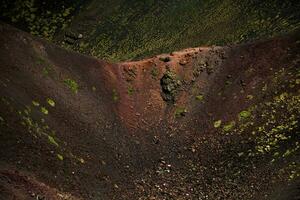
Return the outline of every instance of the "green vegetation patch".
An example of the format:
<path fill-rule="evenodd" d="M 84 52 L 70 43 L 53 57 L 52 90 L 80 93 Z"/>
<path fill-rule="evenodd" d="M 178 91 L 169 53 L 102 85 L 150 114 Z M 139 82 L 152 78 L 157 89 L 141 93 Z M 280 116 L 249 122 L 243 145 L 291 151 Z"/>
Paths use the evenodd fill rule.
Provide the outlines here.
<path fill-rule="evenodd" d="M 204 99 L 204 95 L 200 94 L 195 97 L 196 99 L 197 100 L 202 102 Z"/>
<path fill-rule="evenodd" d="M 34 106 L 38 107 L 40 105 L 39 102 L 33 100 L 32 103 Z"/>
<path fill-rule="evenodd" d="M 247 97 L 245 97 L 249 100 L 251 100 L 255 97 L 252 95 L 247 95 Z"/>
<path fill-rule="evenodd" d="M 57 158 L 61 161 L 65 160 L 64 159 L 64 158 L 61 154 L 57 154 Z"/>
<path fill-rule="evenodd" d="M 251 116 L 251 112 L 247 111 L 242 111 L 238 116 L 240 122 L 235 129 L 232 129 L 235 124 L 231 123 L 223 127 L 223 131 L 227 132 L 231 129 L 233 133 L 240 134 L 246 133 L 248 132 L 253 134 L 248 139 L 255 143 L 254 149 L 250 150 L 247 156 L 253 156 L 257 154 L 267 154 L 272 153 L 274 158 L 272 161 L 273 163 L 276 159 L 285 158 L 294 154 L 300 150 L 299 135 L 300 137 L 299 128 L 300 96 L 284 92 L 272 98 L 273 100 L 261 103 L 253 108 L 249 108 L 248 110 L 255 110 L 256 115 L 259 116 L 259 121 L 249 120 Z M 246 120 L 240 120 L 242 119 L 248 119 Z"/>
<path fill-rule="evenodd" d="M 49 112 L 45 107 L 41 107 L 41 112 L 46 115 L 48 115 Z"/>
<path fill-rule="evenodd" d="M 216 128 L 219 128 L 221 126 L 222 122 L 221 120 L 216 120 L 218 121 L 215 121 L 213 125 L 215 129 Z"/>
<path fill-rule="evenodd" d="M 71 89 L 72 92 L 76 94 L 77 94 L 78 90 L 78 84 L 76 83 L 77 82 L 71 79 L 65 79 L 64 82 L 66 86 L 70 89 Z"/>
<path fill-rule="evenodd" d="M 299 137 L 298 124 L 298 117 L 300 109 L 300 104 L 299 106 L 300 99 L 300 95 L 291 95 L 286 92 L 274 97 L 274 101 L 267 103 L 262 111 L 261 116 L 265 119 L 263 124 L 259 126 L 255 127 L 255 133 L 260 134 L 256 141 L 257 142 L 256 151 L 260 153 L 265 153 L 270 152 L 279 148 L 280 144 L 286 141 L 290 141 L 293 137 Z M 289 144 L 289 148 L 284 152 L 282 156 L 286 157 L 293 153 L 297 152 L 300 148 L 300 144 L 296 139 L 294 144 Z M 285 109 L 285 114 L 282 114 L 281 109 Z M 289 135 L 289 133 L 293 133 L 293 135 Z"/>
<path fill-rule="evenodd" d="M 64 29 L 71 20 L 71 17 L 82 1 L 68 0 L 58 0 L 44 1 L 42 2 L 38 0 L 2 0 L 0 7 L 1 19 L 22 29 L 29 32 L 34 35 L 38 36 L 43 37 L 49 40 L 52 40 L 54 36 L 59 30 Z"/>
<path fill-rule="evenodd" d="M 50 136 L 49 134 L 48 136 L 48 141 L 52 144 L 58 147 L 59 146 L 57 142 L 55 141 L 54 137 Z"/>
<path fill-rule="evenodd" d="M 245 111 L 241 111 L 239 114 L 239 120 L 243 120 L 249 118 L 251 116 L 251 112 L 247 110 L 243 110 Z"/>
<path fill-rule="evenodd" d="M 50 106 L 54 107 L 55 105 L 55 101 L 53 99 L 47 98 L 47 102 Z"/>
<path fill-rule="evenodd" d="M 229 123 L 224 125 L 223 127 L 223 131 L 227 132 L 233 129 L 235 125 L 235 121 L 233 121 L 229 122 Z"/>
<path fill-rule="evenodd" d="M 185 116 L 186 112 L 187 114 L 187 109 L 184 107 L 177 107 L 174 114 L 176 118 L 177 117 L 180 117 Z"/>
<path fill-rule="evenodd" d="M 222 45 L 234 43 L 239 43 L 255 39 L 271 37 L 295 30 L 300 26 L 298 10 L 299 6 L 297 1 L 268 0 L 261 1 L 257 0 L 207 0 L 203 1 L 195 0 L 184 1 L 176 0 L 172 1 L 134 0 L 129 1 L 119 0 L 104 1 L 92 0 L 87 2 L 80 0 L 57 0 L 41 2 L 37 0 L 4 0 L 0 7 L 1 20 L 18 27 L 33 34 L 52 40 L 59 41 L 63 46 L 77 51 L 113 61 L 136 59 L 155 55 L 193 46 L 210 45 Z M 79 30 L 83 34 L 78 41 L 69 41 L 62 35 L 67 32 L 75 33 Z M 167 62 L 169 57 L 162 57 L 162 62 Z M 70 23 L 74 14 L 76 20 Z M 79 9 L 82 4 L 87 5 Z M 73 34 L 68 35 L 73 39 Z M 181 13 L 179 19 L 177 13 Z M 90 19 L 87 24 L 86 18 Z"/>
<path fill-rule="evenodd" d="M 87 53 L 100 58 L 104 58 L 113 61 L 136 59 L 173 51 L 194 46 L 209 45 L 222 45 L 236 43 L 240 43 L 254 39 L 271 37 L 295 30 L 300 27 L 298 11 L 299 7 L 297 1 L 268 0 L 261 1 L 257 0 L 205 0 L 201 1 L 197 0 L 182 1 L 178 0 L 168 1 L 139 0 L 125 1 L 114 0 L 102 2 L 100 5 L 98 0 L 92 0 L 87 8 L 79 13 L 79 17 L 72 25 L 71 29 L 75 30 L 80 28 L 87 16 L 93 18 L 102 20 L 89 21 L 89 26 L 85 26 L 83 42 L 86 45 L 70 45 L 70 47 L 80 52 Z"/>

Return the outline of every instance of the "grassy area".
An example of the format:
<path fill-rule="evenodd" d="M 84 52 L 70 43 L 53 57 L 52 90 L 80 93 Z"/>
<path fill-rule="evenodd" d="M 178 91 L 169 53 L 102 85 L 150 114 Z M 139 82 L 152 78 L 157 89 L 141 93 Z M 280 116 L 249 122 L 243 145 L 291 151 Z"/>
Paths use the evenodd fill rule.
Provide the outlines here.
<path fill-rule="evenodd" d="M 49 40 L 53 40 L 55 34 L 67 27 L 71 21 L 72 17 L 83 3 L 83 0 L 3 0 L 0 6 L 0 19 L 15 26 L 24 30 L 31 33 L 31 34 L 45 38 Z"/>
<path fill-rule="evenodd" d="M 243 42 L 259 38 L 265 38 L 296 30 L 300 25 L 300 5 L 297 0 L 284 1 L 280 0 L 177 0 L 170 1 L 164 0 L 90 0 L 84 2 L 84 8 L 79 9 L 83 4 L 83 0 L 71 0 L 53 1 L 45 0 L 39 1 L 35 0 L 15 1 L 5 0 L 0 7 L 0 13 L 1 20 L 11 23 L 33 34 L 58 42 L 64 47 L 112 61 L 117 61 L 138 59 L 157 54 L 177 50 L 184 48 L 205 45 L 220 45 Z M 83 34 L 83 38 L 69 44 L 64 42 L 64 31 Z"/>
<path fill-rule="evenodd" d="M 84 38 L 77 46 L 75 45 L 71 46 L 73 49 L 99 57 L 114 61 L 136 59 L 165 52 L 169 52 L 183 48 L 204 45 L 222 45 L 230 43 L 238 43 L 258 38 L 265 38 L 291 31 L 298 28 L 300 24 L 299 15 L 300 6 L 297 1 L 268 0 L 264 1 L 256 0 L 181 0 L 167 1 L 147 0 L 143 1 L 131 0 L 122 0 L 104 1 L 100 6 L 96 0 L 91 2 L 90 6 L 86 7 L 73 22 L 71 30 L 83 32 Z"/>

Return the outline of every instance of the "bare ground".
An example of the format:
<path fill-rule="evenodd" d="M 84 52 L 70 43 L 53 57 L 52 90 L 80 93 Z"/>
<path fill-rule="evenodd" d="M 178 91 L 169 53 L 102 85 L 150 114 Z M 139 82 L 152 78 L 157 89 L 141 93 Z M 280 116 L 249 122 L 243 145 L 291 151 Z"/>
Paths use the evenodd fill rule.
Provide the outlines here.
<path fill-rule="evenodd" d="M 1 23 L 0 28 L 0 64 L 0 118 L 0 195 L 5 199 L 205 199 L 297 199 L 299 195 L 299 127 L 299 39 L 296 33 L 286 36 L 237 46 L 193 48 L 154 57 L 140 61 L 113 64 L 65 50 Z"/>

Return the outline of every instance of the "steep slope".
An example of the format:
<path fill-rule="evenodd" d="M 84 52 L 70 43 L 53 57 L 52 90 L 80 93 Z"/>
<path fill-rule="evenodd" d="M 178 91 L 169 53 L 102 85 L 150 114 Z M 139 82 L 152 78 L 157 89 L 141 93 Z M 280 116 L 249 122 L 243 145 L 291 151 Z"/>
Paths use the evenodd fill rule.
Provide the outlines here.
<path fill-rule="evenodd" d="M 299 34 L 235 46 L 191 48 L 138 61 L 113 64 L 65 50 L 2 23 L 0 27 L 0 81 L 0 123 L 0 191 L 2 199 L 29 199 L 36 198 L 59 199 L 273 199 L 281 196 L 285 191 L 289 191 L 290 198 L 297 199 L 299 178 L 299 112 L 300 108 L 299 91 Z"/>

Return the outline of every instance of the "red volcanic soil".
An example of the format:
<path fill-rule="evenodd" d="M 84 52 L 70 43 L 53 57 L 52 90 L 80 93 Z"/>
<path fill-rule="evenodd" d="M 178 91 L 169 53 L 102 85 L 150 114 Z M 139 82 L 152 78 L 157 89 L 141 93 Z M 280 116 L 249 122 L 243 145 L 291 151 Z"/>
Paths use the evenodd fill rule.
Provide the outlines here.
<path fill-rule="evenodd" d="M 299 181 L 299 116 L 300 106 L 299 87 L 300 81 L 299 60 L 299 38 L 296 34 L 247 44 L 222 47 L 207 47 L 193 48 L 158 56 L 140 61 L 113 64 L 66 50 L 1 23 L 0 28 L 0 89 L 0 199 L 193 199 L 297 199 L 300 193 L 298 185 Z"/>

